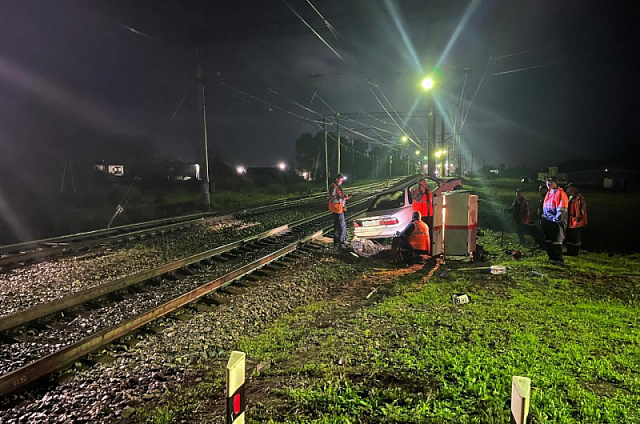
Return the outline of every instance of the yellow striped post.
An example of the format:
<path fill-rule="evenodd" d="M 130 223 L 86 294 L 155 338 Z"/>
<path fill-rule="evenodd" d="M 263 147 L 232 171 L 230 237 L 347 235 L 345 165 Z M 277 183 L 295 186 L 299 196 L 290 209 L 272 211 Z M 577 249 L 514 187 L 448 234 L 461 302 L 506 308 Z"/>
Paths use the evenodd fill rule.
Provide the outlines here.
<path fill-rule="evenodd" d="M 244 424 L 245 420 L 246 397 L 245 392 L 245 365 L 246 353 L 233 350 L 229 359 L 226 369 L 226 379 L 227 383 L 226 388 L 227 397 L 226 420 L 226 424 Z"/>

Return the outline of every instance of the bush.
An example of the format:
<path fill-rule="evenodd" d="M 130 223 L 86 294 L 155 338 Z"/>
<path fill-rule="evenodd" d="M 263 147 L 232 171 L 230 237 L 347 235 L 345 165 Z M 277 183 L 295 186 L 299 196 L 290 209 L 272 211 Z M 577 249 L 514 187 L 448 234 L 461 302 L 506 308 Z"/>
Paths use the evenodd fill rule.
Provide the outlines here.
<path fill-rule="evenodd" d="M 287 190 L 284 185 L 277 183 L 273 183 L 266 186 L 265 191 L 267 194 L 276 195 L 285 195 L 287 194 Z"/>

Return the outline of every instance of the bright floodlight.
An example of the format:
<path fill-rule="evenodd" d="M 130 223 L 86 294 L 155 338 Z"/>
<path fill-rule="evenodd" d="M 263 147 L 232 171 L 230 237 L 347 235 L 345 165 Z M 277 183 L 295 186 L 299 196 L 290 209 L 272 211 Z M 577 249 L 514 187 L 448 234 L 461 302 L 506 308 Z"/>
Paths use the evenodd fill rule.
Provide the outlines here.
<path fill-rule="evenodd" d="M 429 90 L 434 87 L 434 82 L 432 78 L 428 77 L 427 77 L 423 79 L 421 85 L 424 90 Z"/>
<path fill-rule="evenodd" d="M 236 167 L 236 172 L 239 174 L 245 174 L 246 172 L 246 168 L 244 166 L 240 165 L 239 165 L 237 166 Z"/>
<path fill-rule="evenodd" d="M 406 142 L 408 141 L 408 137 L 405 135 L 403 135 L 401 139 L 402 142 Z"/>
<path fill-rule="evenodd" d="M 285 162 L 279 162 L 277 166 L 278 166 L 278 168 L 282 171 L 286 170 L 287 166 Z"/>

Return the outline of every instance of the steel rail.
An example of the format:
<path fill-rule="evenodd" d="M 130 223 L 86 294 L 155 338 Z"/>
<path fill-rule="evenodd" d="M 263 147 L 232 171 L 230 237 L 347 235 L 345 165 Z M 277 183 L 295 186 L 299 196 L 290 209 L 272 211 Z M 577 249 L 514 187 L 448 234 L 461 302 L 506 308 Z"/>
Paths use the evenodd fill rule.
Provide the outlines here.
<path fill-rule="evenodd" d="M 44 303 L 23 310 L 0 318 L 0 331 L 4 331 L 24 325 L 30 322 L 78 305 L 152 278 L 160 276 L 211 258 L 226 252 L 236 249 L 256 240 L 261 240 L 327 216 L 330 212 L 323 212 L 312 216 L 301 219 L 290 224 L 274 228 L 264 232 L 230 243 L 181 259 L 150 269 L 133 274 L 84 290 Z M 369 197 L 353 204 L 354 207 L 367 201 Z"/>
<path fill-rule="evenodd" d="M 274 261 L 283 257 L 292 252 L 302 245 L 322 235 L 333 226 L 328 224 L 320 230 L 258 259 L 224 275 L 216 278 L 188 292 L 149 310 L 108 328 L 97 332 L 77 342 L 63 348 L 4 375 L 0 376 L 0 397 L 11 393 L 44 376 L 60 370 L 81 357 L 93 352 L 117 339 L 129 334 L 138 328 L 185 305 L 202 297 L 215 290 L 226 287 L 234 281 L 263 267 Z M 290 225 L 301 225 L 324 216 L 328 216 L 330 212 L 324 212 L 311 217 L 300 220 Z M 291 226 L 282 226 L 269 231 L 276 234 Z M 374 196 L 370 196 L 351 206 L 355 206 L 364 203 Z M 347 219 L 352 219 L 363 212 L 356 212 Z M 267 232 L 252 237 L 254 240 Z"/>
<path fill-rule="evenodd" d="M 13 265 L 85 250 L 97 246 L 114 244 L 124 240 L 129 240 L 149 234 L 154 234 L 158 232 L 165 232 L 183 228 L 199 222 L 208 217 L 214 217 L 218 219 L 234 216 L 244 216 L 266 212 L 280 206 L 287 208 L 306 203 L 312 200 L 326 196 L 326 193 L 299 198 L 279 200 L 275 202 L 250 209 L 246 208 L 222 216 L 215 213 L 201 213 L 197 214 L 151 221 L 106 229 L 96 230 L 64 236 L 39 240 L 4 246 L 0 246 L 0 252 L 9 255 L 0 258 L 0 269 Z M 387 186 L 398 179 L 394 179 L 366 185 L 356 186 L 352 189 L 360 191 L 366 189 L 373 190 L 381 186 Z M 19 250 L 20 253 L 11 254 Z M 32 250 L 25 252 L 22 251 L 32 249 Z M 75 240 L 86 240 L 79 242 Z"/>
<path fill-rule="evenodd" d="M 313 234 L 290 244 L 276 251 L 213 280 L 172 300 L 111 327 L 100 331 L 84 339 L 22 367 L 0 377 L 0 397 L 19 389 L 29 383 L 37 379 L 61 369 L 78 358 L 88 354 L 150 322 L 187 304 L 217 289 L 223 288 L 236 280 L 288 254 L 296 249 L 302 244 L 322 235 L 323 229 Z"/>

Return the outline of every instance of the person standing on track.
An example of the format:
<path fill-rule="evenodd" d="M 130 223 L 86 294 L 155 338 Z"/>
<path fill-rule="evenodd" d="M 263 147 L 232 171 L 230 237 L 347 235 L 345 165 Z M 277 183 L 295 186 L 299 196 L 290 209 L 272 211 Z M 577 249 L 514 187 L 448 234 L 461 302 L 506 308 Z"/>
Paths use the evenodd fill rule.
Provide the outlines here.
<path fill-rule="evenodd" d="M 567 247 L 566 255 L 571 256 L 578 256 L 581 245 L 581 228 L 587 224 L 587 210 L 585 200 L 576 184 L 571 183 L 566 186 L 566 192 L 569 197 L 568 202 L 568 225 L 567 234 L 565 242 Z"/>
<path fill-rule="evenodd" d="M 345 177 L 341 174 L 337 174 L 330 188 L 328 208 L 330 212 L 332 212 L 334 225 L 333 242 L 335 247 L 346 249 L 347 247 L 345 243 L 346 239 L 346 222 L 344 217 L 344 213 L 347 209 L 345 203 L 351 196 L 349 195 L 345 195 L 342 187 Z"/>
<path fill-rule="evenodd" d="M 546 180 L 548 191 L 544 200 L 542 215 L 542 222 L 546 248 L 550 260 L 559 263 L 563 263 L 562 250 L 562 245 L 564 241 L 568 222 L 568 198 L 563 189 L 559 187 L 554 179 L 551 177 Z"/>

